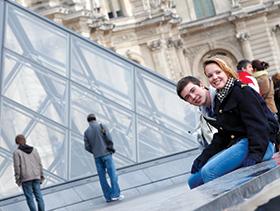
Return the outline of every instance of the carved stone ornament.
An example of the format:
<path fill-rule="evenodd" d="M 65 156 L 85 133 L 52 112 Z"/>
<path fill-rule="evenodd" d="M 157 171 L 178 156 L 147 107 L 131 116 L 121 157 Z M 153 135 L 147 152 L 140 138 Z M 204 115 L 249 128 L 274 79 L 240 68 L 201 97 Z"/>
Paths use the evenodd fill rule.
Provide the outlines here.
<path fill-rule="evenodd" d="M 232 7 L 235 8 L 239 8 L 240 6 L 240 0 L 232 0 Z"/>
<path fill-rule="evenodd" d="M 178 39 L 174 41 L 174 45 L 176 49 L 177 48 L 178 49 L 183 47 L 183 43 L 182 39 Z"/>
<path fill-rule="evenodd" d="M 209 50 L 208 44 L 201 44 L 203 45 L 199 45 L 192 47 L 184 48 L 183 51 L 184 56 L 190 58 L 190 59 L 195 57 L 202 49 L 207 49 Z"/>
<path fill-rule="evenodd" d="M 175 6 L 174 0 L 150 0 L 149 3 L 150 8 L 153 9 L 159 9 L 159 8 L 163 10 L 175 8 L 176 4 Z"/>
<path fill-rule="evenodd" d="M 280 32 L 280 24 L 276 24 L 276 25 L 272 27 L 272 32 L 276 33 L 279 32 Z"/>
<path fill-rule="evenodd" d="M 148 44 L 148 46 L 152 51 L 159 50 L 161 49 L 162 45 L 162 44 L 161 40 L 155 40 L 151 42 Z"/>
<path fill-rule="evenodd" d="M 250 35 L 246 32 L 240 32 L 236 34 L 236 38 L 240 40 L 241 41 L 245 41 L 249 39 Z"/>
<path fill-rule="evenodd" d="M 150 0 L 150 7 L 153 9 L 157 9 L 161 4 L 161 0 Z"/>
<path fill-rule="evenodd" d="M 99 18 L 92 18 L 88 20 L 88 26 L 92 28 L 98 29 L 104 31 L 110 31 L 114 29 L 115 25 L 102 17 L 97 17 Z"/>
<path fill-rule="evenodd" d="M 168 38 L 166 42 L 166 46 L 169 48 L 173 47 L 177 48 L 177 49 L 182 47 L 183 46 L 183 42 L 182 39 L 176 39 Z"/>
<path fill-rule="evenodd" d="M 166 46 L 169 48 L 174 47 L 174 42 L 172 38 L 168 38 L 166 42 Z"/>

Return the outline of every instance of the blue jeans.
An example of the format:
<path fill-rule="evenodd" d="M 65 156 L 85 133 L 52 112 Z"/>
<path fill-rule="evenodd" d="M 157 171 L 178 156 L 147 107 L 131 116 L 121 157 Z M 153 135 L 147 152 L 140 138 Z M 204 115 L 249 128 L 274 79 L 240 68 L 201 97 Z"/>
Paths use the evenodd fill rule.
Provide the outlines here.
<path fill-rule="evenodd" d="M 104 196 L 107 202 L 110 202 L 112 198 L 119 197 L 120 195 L 120 190 L 118 182 L 118 178 L 113 160 L 112 155 L 110 154 L 108 155 L 103 156 L 96 158 L 95 159 L 95 160 L 97 171 L 99 177 L 100 183 L 103 193 Z M 110 180 L 111 187 L 108 183 L 106 177 L 106 169 L 109 176 Z"/>
<path fill-rule="evenodd" d="M 248 139 L 244 138 L 237 143 L 230 147 L 218 153 L 208 160 L 208 162 L 202 167 L 200 171 L 190 175 L 188 180 L 188 184 L 191 189 L 201 185 L 226 174 L 233 171 L 241 166 L 243 162 L 248 155 Z M 273 155 L 274 151 L 274 146 L 270 141 L 263 159 L 263 161 L 271 159 Z"/>
<path fill-rule="evenodd" d="M 38 179 L 34 180 L 28 181 L 22 183 L 22 185 L 23 191 L 27 201 L 28 206 L 30 210 L 31 211 L 37 211 L 36 206 L 33 199 L 33 193 L 37 202 L 38 207 L 38 211 L 43 211 L 45 210 L 44 205 L 44 203 L 40 188 L 40 180 Z"/>

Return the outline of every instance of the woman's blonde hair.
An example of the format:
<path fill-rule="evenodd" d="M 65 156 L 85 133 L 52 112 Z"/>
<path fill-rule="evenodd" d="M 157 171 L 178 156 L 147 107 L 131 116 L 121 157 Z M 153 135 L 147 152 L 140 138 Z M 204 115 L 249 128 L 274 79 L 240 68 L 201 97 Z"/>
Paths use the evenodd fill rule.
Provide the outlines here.
<path fill-rule="evenodd" d="M 206 76 L 205 71 L 205 67 L 209 64 L 213 64 L 213 63 L 217 65 L 221 68 L 221 70 L 225 72 L 228 77 L 232 77 L 236 79 L 238 79 L 238 74 L 226 64 L 226 62 L 219 58 L 212 58 L 208 59 L 203 63 L 204 73 Z"/>

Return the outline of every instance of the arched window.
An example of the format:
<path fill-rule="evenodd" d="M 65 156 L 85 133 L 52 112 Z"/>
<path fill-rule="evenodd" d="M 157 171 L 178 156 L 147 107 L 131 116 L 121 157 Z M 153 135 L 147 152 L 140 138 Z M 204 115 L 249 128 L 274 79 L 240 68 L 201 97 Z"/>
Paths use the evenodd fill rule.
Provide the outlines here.
<path fill-rule="evenodd" d="M 212 50 L 208 52 L 208 53 L 203 56 L 202 61 L 206 61 L 205 60 L 210 58 L 213 57 L 217 57 L 222 59 L 234 70 L 236 69 L 237 61 L 237 60 L 232 53 L 228 52 L 227 50 L 221 49 L 214 49 L 216 50 Z"/>
<path fill-rule="evenodd" d="M 215 15 L 215 10 L 214 5 L 212 0 L 193 0 L 194 7 L 196 15 L 196 16 L 198 19 L 201 18 L 213 16 Z"/>
<path fill-rule="evenodd" d="M 212 57 L 216 57 L 221 59 L 224 60 L 234 71 L 236 68 L 237 60 L 234 55 L 226 50 L 222 49 L 217 49 L 209 51 L 201 58 L 198 70 L 201 70 L 194 75 L 200 79 L 200 80 L 204 81 L 205 84 L 209 84 L 209 83 L 207 79 L 204 74 L 203 69 L 203 62 L 208 59 Z"/>

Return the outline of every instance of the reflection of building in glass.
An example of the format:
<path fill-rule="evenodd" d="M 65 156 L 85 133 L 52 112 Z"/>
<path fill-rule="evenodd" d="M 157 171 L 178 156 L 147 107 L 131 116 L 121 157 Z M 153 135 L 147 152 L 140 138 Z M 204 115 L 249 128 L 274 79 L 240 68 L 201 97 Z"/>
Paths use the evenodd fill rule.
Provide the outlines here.
<path fill-rule="evenodd" d="M 0 0 L 0 53 L 1 57 L 0 118 L 1 123 L 0 144 L 0 198 L 2 198 L 19 193 L 20 189 L 14 184 L 12 161 L 12 153 L 16 147 L 14 141 L 15 135 L 21 133 L 25 134 L 29 143 L 38 149 L 43 163 L 46 179 L 45 187 L 54 185 L 97 174 L 91 155 L 84 150 L 83 132 L 87 126 L 86 118 L 87 114 L 92 112 L 96 114 L 99 120 L 107 124 L 111 131 L 117 150 L 115 157 L 117 167 L 124 167 L 137 164 L 141 162 L 198 148 L 194 136 L 188 134 L 187 130 L 191 130 L 197 125 L 192 122 L 186 122 L 185 119 L 193 119 L 197 121 L 198 115 L 191 106 L 187 105 L 176 96 L 175 86 L 172 82 L 161 77 L 136 64 L 122 58 L 113 52 L 99 46 L 20 7 L 12 1 L 6 0 Z M 156 144 L 160 144 L 160 153 L 153 150 Z M 121 14 L 115 11 L 116 15 Z"/>
<path fill-rule="evenodd" d="M 268 61 L 271 65 L 270 72 L 272 73 L 280 69 L 279 59 L 280 55 L 280 32 L 279 28 L 280 18 L 279 14 L 280 10 L 279 1 L 271 0 L 229 0 L 225 1 L 217 0 L 147 0 L 143 1 L 121 0 L 71 0 L 67 1 L 57 0 L 16 0 L 38 13 L 47 17 L 96 41 L 103 46 L 113 49 L 118 53 L 132 60 L 158 72 L 173 80 L 177 80 L 182 76 L 191 74 L 203 78 L 201 64 L 204 59 L 210 56 L 217 55 L 228 58 L 229 62 L 235 67 L 238 60 L 243 58 L 250 59 L 256 58 Z"/>

